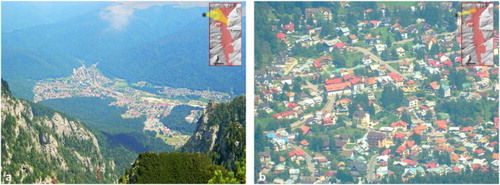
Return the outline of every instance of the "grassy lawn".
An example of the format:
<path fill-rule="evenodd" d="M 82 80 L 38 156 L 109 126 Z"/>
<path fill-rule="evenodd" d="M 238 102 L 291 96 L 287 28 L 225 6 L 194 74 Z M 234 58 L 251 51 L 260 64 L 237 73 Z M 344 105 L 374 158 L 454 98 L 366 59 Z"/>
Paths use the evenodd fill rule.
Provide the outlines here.
<path fill-rule="evenodd" d="M 354 46 L 366 48 L 372 47 L 374 47 L 370 45 L 365 43 L 362 39 L 359 39 L 359 41 L 353 44 Z"/>
<path fill-rule="evenodd" d="M 379 91 L 375 92 L 375 94 L 374 94 L 376 98 L 376 99 L 380 99 L 382 95 L 381 96 L 381 92 L 377 92 Z"/>
<path fill-rule="evenodd" d="M 359 138 L 363 136 L 366 132 L 364 129 L 357 128 L 353 128 L 350 126 L 345 126 L 347 127 L 339 128 L 337 129 L 332 131 L 332 135 L 343 135 L 345 134 L 352 138 Z"/>
<path fill-rule="evenodd" d="M 387 39 L 387 37 L 389 37 L 391 41 L 391 42 L 395 42 L 395 40 L 392 34 L 388 31 L 388 27 L 377 27 L 379 28 L 375 28 L 372 32 L 372 36 L 373 35 L 375 36 L 380 34 L 382 36 L 381 40 L 384 45 Z"/>
<path fill-rule="evenodd" d="M 114 84 L 116 88 L 117 87 L 124 87 L 128 86 L 127 82 L 122 81 L 118 81 Z"/>
<path fill-rule="evenodd" d="M 328 71 L 329 71 L 333 72 L 338 68 L 334 67 L 329 67 L 325 70 Z"/>
<path fill-rule="evenodd" d="M 114 86 L 117 87 L 124 87 L 128 86 L 128 82 L 127 84 L 126 80 L 117 78 L 115 78 L 112 80 L 116 82 L 115 83 Z"/>
<path fill-rule="evenodd" d="M 378 129 L 382 127 L 388 127 L 389 125 L 389 124 L 381 122 L 380 122 L 376 125 L 373 126 Z"/>
<path fill-rule="evenodd" d="M 171 137 L 160 135 L 158 136 L 163 139 L 164 139 L 165 143 L 171 145 L 176 145 L 181 144 L 182 146 L 185 142 L 186 143 L 190 136 L 186 135 L 176 135 Z"/>
<path fill-rule="evenodd" d="M 387 126 L 393 122 L 400 120 L 398 115 L 392 114 L 386 111 L 382 111 L 384 112 L 380 112 L 375 115 L 375 119 L 379 121 L 379 123 L 376 127 L 380 128 L 381 127 L 385 125 L 386 126 Z M 379 126 L 380 125 L 382 126 Z"/>
<path fill-rule="evenodd" d="M 389 65 L 395 69 L 399 71 L 399 64 L 397 63 L 390 63 Z"/>
<path fill-rule="evenodd" d="M 345 148 L 347 149 L 351 149 L 356 145 L 354 144 L 346 144 Z"/>
<path fill-rule="evenodd" d="M 131 86 L 138 87 L 140 87 L 141 88 L 145 86 L 145 85 L 138 83 L 132 83 Z"/>
<path fill-rule="evenodd" d="M 391 2 L 377 2 L 377 4 L 385 4 L 388 9 L 392 11 L 391 12 L 393 11 L 395 6 L 401 6 L 408 7 L 413 6 L 417 3 L 410 1 L 395 1 Z"/>
<path fill-rule="evenodd" d="M 349 68 L 354 66 L 354 62 L 359 61 L 360 61 L 363 54 L 361 52 L 358 52 L 354 53 L 348 53 L 348 55 L 346 63 L 346 67 Z"/>

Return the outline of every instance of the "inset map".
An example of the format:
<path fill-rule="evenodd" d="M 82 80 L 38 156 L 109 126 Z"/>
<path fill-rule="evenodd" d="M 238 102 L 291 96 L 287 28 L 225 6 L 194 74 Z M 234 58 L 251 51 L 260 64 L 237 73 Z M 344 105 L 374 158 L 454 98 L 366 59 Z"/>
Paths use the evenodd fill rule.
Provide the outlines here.
<path fill-rule="evenodd" d="M 242 44 L 242 14 L 241 3 L 210 3 L 208 16 L 211 18 L 209 22 L 209 66 L 240 66 L 242 63 L 242 56 L 241 52 Z"/>
<path fill-rule="evenodd" d="M 460 13 L 461 19 L 461 24 L 462 44 L 461 42 L 462 65 L 483 65 L 490 66 L 494 64 L 493 51 L 494 44 L 493 40 L 494 34 L 494 24 L 493 13 L 494 15 L 493 3 L 461 3 L 462 12 Z"/>

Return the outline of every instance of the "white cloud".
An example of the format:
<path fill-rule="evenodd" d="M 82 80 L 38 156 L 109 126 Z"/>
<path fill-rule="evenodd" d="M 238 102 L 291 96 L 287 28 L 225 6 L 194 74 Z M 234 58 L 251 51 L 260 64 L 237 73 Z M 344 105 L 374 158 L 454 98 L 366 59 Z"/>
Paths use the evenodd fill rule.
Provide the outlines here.
<path fill-rule="evenodd" d="M 140 10 L 147 9 L 153 6 L 173 5 L 174 8 L 181 8 L 186 9 L 194 7 L 208 7 L 208 2 L 192 2 L 188 1 L 182 2 L 142 2 L 138 1 L 134 2 L 129 1 L 123 2 L 117 5 L 113 5 L 102 9 L 100 13 L 100 17 L 105 21 L 109 22 L 110 26 L 109 29 L 116 30 L 121 30 L 126 27 L 129 23 L 130 19 L 134 14 L 134 10 Z"/>
<path fill-rule="evenodd" d="M 167 2 L 170 4 L 174 5 L 173 7 L 177 8 L 181 8 L 186 9 L 196 7 L 208 7 L 209 2 L 204 2 L 188 1 L 180 1 L 178 2 Z"/>

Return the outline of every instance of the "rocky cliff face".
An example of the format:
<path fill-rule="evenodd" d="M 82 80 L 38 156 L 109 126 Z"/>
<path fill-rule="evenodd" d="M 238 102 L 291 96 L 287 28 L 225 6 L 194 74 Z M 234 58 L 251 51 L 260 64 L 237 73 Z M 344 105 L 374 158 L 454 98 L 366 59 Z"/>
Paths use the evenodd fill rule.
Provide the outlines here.
<path fill-rule="evenodd" d="M 99 169 L 99 178 L 111 177 L 112 174 L 107 175 L 106 171 L 114 171 L 110 168 L 115 164 L 104 160 L 98 141 L 94 134 L 85 127 L 80 121 L 69 118 L 49 108 L 20 99 L 14 98 L 8 89 L 8 85 L 2 80 L 1 109 L 2 113 L 1 122 L 2 129 L 1 142 L 2 151 L 1 156 L 2 160 L 1 164 L 2 168 L 2 183 L 51 183 L 54 181 L 66 183 L 99 183 L 104 181 L 97 179 Z M 12 178 L 4 178 L 9 175 Z"/>
<path fill-rule="evenodd" d="M 230 103 L 218 103 L 211 101 L 205 109 L 203 114 L 198 121 L 195 132 L 187 142 L 180 150 L 182 152 L 196 152 L 208 154 L 216 164 L 222 165 L 229 170 L 235 170 L 234 162 L 245 156 L 245 149 L 246 145 L 245 138 L 245 96 L 235 97 Z"/>

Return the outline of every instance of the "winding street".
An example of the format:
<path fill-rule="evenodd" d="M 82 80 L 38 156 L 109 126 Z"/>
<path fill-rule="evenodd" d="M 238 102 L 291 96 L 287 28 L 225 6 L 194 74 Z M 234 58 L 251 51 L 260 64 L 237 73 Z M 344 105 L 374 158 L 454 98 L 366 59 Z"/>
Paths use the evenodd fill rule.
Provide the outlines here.
<path fill-rule="evenodd" d="M 368 182 L 372 182 L 376 177 L 375 172 L 376 159 L 376 155 L 373 155 L 370 159 L 367 165 L 367 180 Z"/>
<path fill-rule="evenodd" d="M 315 170 L 315 166 L 313 162 L 312 163 L 312 158 L 310 154 L 306 151 L 303 149 L 294 144 L 291 143 L 292 148 L 294 148 L 296 150 L 303 150 L 305 155 L 305 158 L 308 170 L 311 172 L 311 177 L 314 177 Z"/>
<path fill-rule="evenodd" d="M 352 50 L 361 52 L 366 55 L 369 55 L 369 58 L 378 63 L 386 66 L 390 71 L 399 75 L 401 75 L 401 73 L 388 64 L 386 63 L 388 62 L 384 61 L 376 55 L 372 53 L 372 52 L 365 48 L 359 47 L 350 47 Z"/>
<path fill-rule="evenodd" d="M 330 112 L 334 111 L 333 110 L 335 99 L 335 97 L 333 96 L 328 96 L 328 101 L 324 106 L 321 111 Z M 299 120 L 291 124 L 291 128 L 292 130 L 293 131 L 303 125 L 305 125 L 305 123 L 306 119 L 302 119 L 304 120 Z M 313 116 L 313 113 L 310 113 L 303 116 L 304 117 L 308 117 Z"/>

